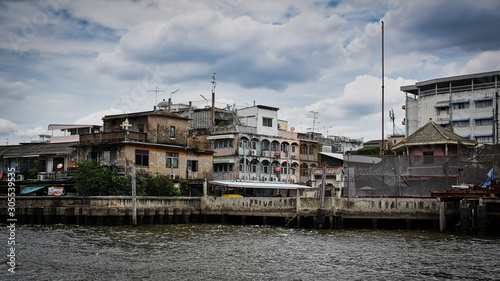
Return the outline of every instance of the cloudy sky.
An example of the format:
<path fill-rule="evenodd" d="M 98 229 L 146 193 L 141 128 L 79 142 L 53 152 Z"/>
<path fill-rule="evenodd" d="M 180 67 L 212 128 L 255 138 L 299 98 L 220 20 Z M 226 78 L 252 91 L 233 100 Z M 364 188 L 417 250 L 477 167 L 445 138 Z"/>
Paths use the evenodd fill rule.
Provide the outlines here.
<path fill-rule="evenodd" d="M 210 99 L 213 73 L 217 73 L 216 102 L 218 107 L 235 104 L 238 109 L 255 103 L 279 108 L 279 118 L 285 120 L 298 131 L 310 131 L 315 120 L 315 131 L 330 135 L 339 135 L 367 140 L 381 138 L 381 21 L 384 21 L 385 57 L 385 112 L 394 109 L 397 127 L 402 128 L 404 96 L 399 87 L 434 78 L 487 71 L 500 70 L 500 1 L 437 1 L 390 1 L 258 1 L 242 0 L 168 1 L 101 1 L 43 0 L 38 1 L 0 1 L 0 145 L 29 141 L 47 133 L 48 124 L 101 124 L 103 115 L 152 110 L 157 97 L 152 90 L 159 86 L 158 101 L 168 99 L 174 90 L 173 103 L 189 103 L 202 107 L 208 104 L 203 97 Z M 386 113 L 385 133 L 392 133 L 392 125 Z"/>

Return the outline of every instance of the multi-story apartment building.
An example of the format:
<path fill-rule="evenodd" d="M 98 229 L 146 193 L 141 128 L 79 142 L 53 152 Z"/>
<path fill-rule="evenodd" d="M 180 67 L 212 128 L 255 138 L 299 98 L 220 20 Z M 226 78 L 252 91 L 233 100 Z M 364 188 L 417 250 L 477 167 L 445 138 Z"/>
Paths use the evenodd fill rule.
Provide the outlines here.
<path fill-rule="evenodd" d="M 431 119 L 436 123 L 451 130 L 452 132 L 480 143 L 493 144 L 498 144 L 500 140 L 498 130 L 500 125 L 498 116 L 499 102 L 499 93 L 498 89 L 500 77 L 500 71 L 489 72 L 440 78 L 419 82 L 414 85 L 402 86 L 401 90 L 406 94 L 406 103 L 403 107 L 406 111 L 406 116 L 404 121 L 406 138 L 423 126 Z"/>
<path fill-rule="evenodd" d="M 246 108 L 235 110 L 235 105 L 231 108 L 213 110 L 209 107 L 201 109 L 194 109 L 190 106 L 185 110 L 180 110 L 177 114 L 190 118 L 190 136 L 196 135 L 203 144 L 203 138 L 209 141 L 214 152 L 213 159 L 213 174 L 215 180 L 240 180 L 277 181 L 293 183 L 306 182 L 310 179 L 310 168 L 318 166 L 320 146 L 316 138 L 308 134 L 300 134 L 288 130 L 287 122 L 278 118 L 278 108 L 261 105 L 255 105 Z M 210 123 L 214 119 L 214 126 Z"/>

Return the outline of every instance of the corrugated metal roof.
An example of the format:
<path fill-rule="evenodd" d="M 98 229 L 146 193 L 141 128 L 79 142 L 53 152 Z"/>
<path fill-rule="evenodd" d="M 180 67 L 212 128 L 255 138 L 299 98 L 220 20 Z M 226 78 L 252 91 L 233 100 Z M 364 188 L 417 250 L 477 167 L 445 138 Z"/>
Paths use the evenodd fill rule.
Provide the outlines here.
<path fill-rule="evenodd" d="M 71 155 L 76 150 L 75 146 L 76 142 L 70 142 L 68 143 L 29 143 L 13 146 L 0 146 L 0 157 L 8 158 L 21 157 L 37 157 L 43 155 Z"/>

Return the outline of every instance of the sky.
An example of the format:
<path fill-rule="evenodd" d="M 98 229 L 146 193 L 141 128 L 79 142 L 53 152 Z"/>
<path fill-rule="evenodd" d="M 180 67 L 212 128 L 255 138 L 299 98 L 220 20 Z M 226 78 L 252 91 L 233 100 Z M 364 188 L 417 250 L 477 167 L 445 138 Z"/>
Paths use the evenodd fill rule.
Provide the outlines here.
<path fill-rule="evenodd" d="M 297 1 L 202 0 L 180 1 L 86 1 L 66 0 L 0 1 L 0 145 L 37 140 L 40 134 L 61 135 L 59 131 L 48 131 L 48 124 L 77 124 L 102 125 L 102 117 L 106 115 L 152 110 L 155 103 L 171 97 L 174 104 L 192 102 L 194 106 L 203 107 L 210 104 L 213 74 L 216 79 L 216 107 L 235 106 L 239 109 L 257 104 L 279 108 L 278 117 L 299 132 L 315 131 L 324 134 L 367 140 L 382 139 L 382 37 L 384 41 L 384 134 L 401 133 L 403 129 L 405 95 L 399 87 L 431 79 L 457 75 L 500 70 L 500 1 L 439 0 L 407 1 L 398 0 L 376 1 Z M 388 115 L 392 108 L 395 116 L 395 128 Z M 381 32 L 384 21 L 384 37 Z"/>

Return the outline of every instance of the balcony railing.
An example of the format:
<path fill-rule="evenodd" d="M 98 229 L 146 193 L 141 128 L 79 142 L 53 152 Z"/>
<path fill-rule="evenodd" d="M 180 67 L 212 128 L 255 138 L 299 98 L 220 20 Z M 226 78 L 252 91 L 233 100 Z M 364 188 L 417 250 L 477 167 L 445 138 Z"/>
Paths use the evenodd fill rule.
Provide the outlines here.
<path fill-rule="evenodd" d="M 119 131 L 117 132 L 108 132 L 98 133 L 86 134 L 80 135 L 80 141 L 83 143 L 107 142 L 116 142 L 125 141 L 125 131 Z M 134 132 L 129 132 L 128 141 L 137 141 L 146 142 L 146 133 Z"/>

